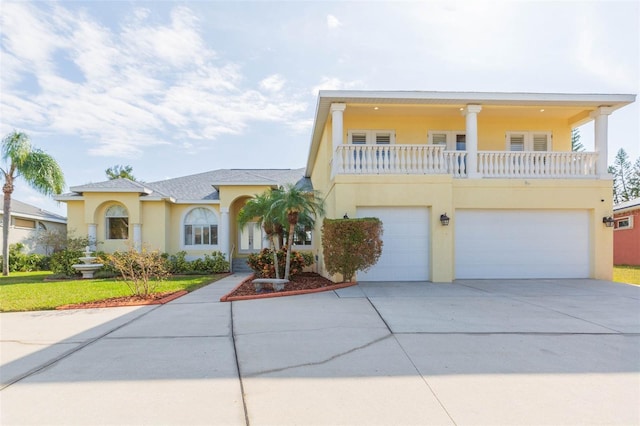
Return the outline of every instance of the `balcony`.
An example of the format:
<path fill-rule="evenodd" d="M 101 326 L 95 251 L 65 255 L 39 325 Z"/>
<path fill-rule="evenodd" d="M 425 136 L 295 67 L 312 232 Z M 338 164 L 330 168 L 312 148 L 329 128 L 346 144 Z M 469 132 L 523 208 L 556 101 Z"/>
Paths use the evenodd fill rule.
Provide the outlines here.
<path fill-rule="evenodd" d="M 387 174 L 410 174 L 414 175 L 445 174 L 451 175 L 455 178 L 468 178 L 467 151 L 446 151 L 444 146 L 434 145 L 395 145 L 340 145 L 335 152 L 332 165 L 332 175 L 347 174 L 376 175 Z M 536 152 L 486 151 L 480 151 L 477 155 L 477 176 L 483 178 L 596 178 L 596 173 L 597 154 L 581 152 Z"/>

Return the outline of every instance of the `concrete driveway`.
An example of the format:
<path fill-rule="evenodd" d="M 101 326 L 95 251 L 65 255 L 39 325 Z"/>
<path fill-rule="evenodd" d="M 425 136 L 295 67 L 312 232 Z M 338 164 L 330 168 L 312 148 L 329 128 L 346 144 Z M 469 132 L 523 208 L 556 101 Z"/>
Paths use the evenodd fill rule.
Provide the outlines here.
<path fill-rule="evenodd" d="M 336 291 L 311 295 L 226 303 L 217 300 L 244 277 L 236 274 L 164 306 L 1 314 L 2 357 L 0 402 L 1 424 L 162 424 L 297 425 L 548 424 L 640 424 L 640 287 L 593 280 L 465 280 L 450 284 L 402 282 L 368 283 Z"/>

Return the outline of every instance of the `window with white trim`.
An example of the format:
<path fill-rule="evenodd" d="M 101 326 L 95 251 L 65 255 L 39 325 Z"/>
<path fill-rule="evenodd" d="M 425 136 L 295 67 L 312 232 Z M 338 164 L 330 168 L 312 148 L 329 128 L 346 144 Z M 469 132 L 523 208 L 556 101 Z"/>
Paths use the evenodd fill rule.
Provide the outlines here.
<path fill-rule="evenodd" d="M 508 131 L 506 134 L 506 147 L 507 151 L 551 151 L 552 136 L 552 132 L 524 131 Z"/>
<path fill-rule="evenodd" d="M 463 131 L 442 131 L 434 130 L 432 131 L 428 131 L 428 144 L 435 145 L 440 145 L 445 146 L 445 149 L 451 151 L 457 150 L 458 151 L 466 151 L 466 133 Z"/>
<path fill-rule="evenodd" d="M 128 239 L 129 226 L 128 225 L 128 213 L 126 208 L 121 205 L 113 205 L 106 209 L 105 215 L 106 235 L 106 239 L 111 240 L 124 240 Z"/>
<path fill-rule="evenodd" d="M 184 222 L 184 246 L 218 245 L 218 227 L 216 215 L 209 209 L 200 207 L 192 209 L 185 217 Z"/>
<path fill-rule="evenodd" d="M 395 144 L 395 131 L 391 130 L 348 130 L 347 135 L 349 144 L 360 145 L 386 145 Z"/>
<path fill-rule="evenodd" d="M 615 218 L 614 229 L 617 230 L 621 230 L 632 229 L 633 227 L 633 216 L 626 216 L 628 217 L 623 217 Z"/>

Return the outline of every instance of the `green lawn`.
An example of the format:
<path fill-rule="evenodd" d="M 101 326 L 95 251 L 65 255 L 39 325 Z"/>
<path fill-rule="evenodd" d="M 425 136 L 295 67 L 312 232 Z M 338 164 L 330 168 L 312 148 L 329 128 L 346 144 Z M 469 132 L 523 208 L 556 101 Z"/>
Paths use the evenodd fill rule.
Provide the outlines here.
<path fill-rule="evenodd" d="M 113 297 L 126 296 L 131 294 L 129 289 L 124 282 L 108 279 L 49 281 L 43 281 L 52 272 L 32 272 L 30 273 L 13 273 L 8 277 L 0 277 L 0 312 L 46 310 L 69 304 L 96 301 Z M 221 278 L 225 275 L 219 274 L 218 275 L 192 276 L 184 276 L 172 277 L 160 283 L 157 292 L 163 292 L 184 290 L 192 291 Z"/>
<path fill-rule="evenodd" d="M 613 281 L 627 283 L 631 284 L 640 285 L 640 266 L 614 266 Z"/>

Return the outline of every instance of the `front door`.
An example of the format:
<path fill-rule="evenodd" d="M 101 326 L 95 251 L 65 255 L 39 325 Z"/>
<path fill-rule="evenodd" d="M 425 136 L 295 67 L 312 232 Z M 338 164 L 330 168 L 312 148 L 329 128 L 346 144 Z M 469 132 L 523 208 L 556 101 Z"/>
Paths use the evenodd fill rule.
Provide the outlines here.
<path fill-rule="evenodd" d="M 239 230 L 239 244 L 238 253 L 252 253 L 259 252 L 263 247 L 263 232 L 261 226 L 254 222 L 249 222 L 244 228 Z"/>

